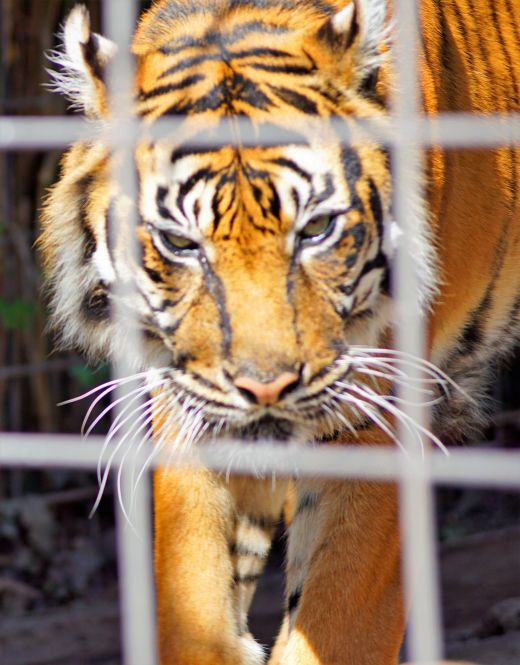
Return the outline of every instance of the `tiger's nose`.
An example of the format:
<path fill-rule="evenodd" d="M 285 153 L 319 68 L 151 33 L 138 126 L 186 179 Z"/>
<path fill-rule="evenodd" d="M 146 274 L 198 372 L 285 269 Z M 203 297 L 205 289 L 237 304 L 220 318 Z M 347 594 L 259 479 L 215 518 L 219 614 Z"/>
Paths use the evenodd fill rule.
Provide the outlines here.
<path fill-rule="evenodd" d="M 286 393 L 295 388 L 299 381 L 299 375 L 292 372 L 284 372 L 273 381 L 269 382 L 261 382 L 246 376 L 239 376 L 234 380 L 234 384 L 247 399 L 254 403 L 262 405 L 273 405 L 281 399 L 283 393 Z"/>

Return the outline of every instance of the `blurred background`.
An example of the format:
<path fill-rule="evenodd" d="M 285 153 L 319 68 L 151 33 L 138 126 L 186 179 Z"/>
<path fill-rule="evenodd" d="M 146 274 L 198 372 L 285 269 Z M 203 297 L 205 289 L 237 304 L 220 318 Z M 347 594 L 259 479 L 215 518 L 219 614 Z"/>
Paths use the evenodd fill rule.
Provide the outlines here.
<path fill-rule="evenodd" d="M 112 501 L 110 488 L 95 515 L 88 518 L 98 488 L 94 474 L 60 470 L 49 471 L 0 469 L 0 665 L 112 664 L 120 662 L 117 591 L 117 570 Z M 34 243 L 38 233 L 38 210 L 46 190 L 58 175 L 60 151 L 0 152 L 0 431 L 78 433 L 87 406 L 83 402 L 57 407 L 58 402 L 83 393 L 109 378 L 107 365 L 89 366 L 74 352 L 56 351 L 52 334 L 47 329 L 47 313 L 41 291 L 41 270 Z M 452 656 L 474 658 L 485 665 L 519 665 L 520 656 L 520 502 L 518 492 L 442 489 L 437 492 L 440 548 L 448 648 Z M 47 77 L 44 52 L 54 47 L 60 23 L 76 2 L 72 0 L 0 0 L 0 114 L 11 116 L 68 114 L 64 99 L 44 89 Z M 494 424 L 473 446 L 519 447 L 520 363 L 513 358 L 498 374 L 492 395 L 495 401 Z M 266 577 L 258 592 L 252 622 L 254 633 L 266 644 L 272 639 L 279 616 L 283 578 L 280 568 L 284 546 L 282 534 L 275 545 Z M 86 0 L 95 30 L 101 30 L 101 9 L 99 0 Z M 110 425 L 101 423 L 98 432 Z"/>

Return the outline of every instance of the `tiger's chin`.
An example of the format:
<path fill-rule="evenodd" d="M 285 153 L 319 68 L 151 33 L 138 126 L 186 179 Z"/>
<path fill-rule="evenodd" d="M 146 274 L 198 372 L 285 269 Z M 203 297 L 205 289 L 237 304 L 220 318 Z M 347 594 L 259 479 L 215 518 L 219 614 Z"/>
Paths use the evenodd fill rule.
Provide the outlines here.
<path fill-rule="evenodd" d="M 220 428 L 218 432 L 209 428 L 205 437 L 205 441 L 232 440 L 240 441 L 245 444 L 266 442 L 271 443 L 306 443 L 331 441 L 339 437 L 339 430 L 328 428 L 321 423 L 302 422 L 269 414 L 266 414 L 242 425 L 238 423 L 229 424 L 224 428 Z"/>
<path fill-rule="evenodd" d="M 259 441 L 286 442 L 292 439 L 295 435 L 295 424 L 288 420 L 269 415 L 264 415 L 258 419 L 244 426 L 235 429 L 231 431 L 233 437 L 248 443 Z"/>

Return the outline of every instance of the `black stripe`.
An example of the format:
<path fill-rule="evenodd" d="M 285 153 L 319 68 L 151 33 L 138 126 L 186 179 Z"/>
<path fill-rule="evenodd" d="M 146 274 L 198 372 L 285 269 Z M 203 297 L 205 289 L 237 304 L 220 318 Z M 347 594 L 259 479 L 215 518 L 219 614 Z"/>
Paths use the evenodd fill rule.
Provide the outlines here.
<path fill-rule="evenodd" d="M 520 44 L 520 27 L 515 21 L 510 21 L 510 25 L 512 26 L 514 32 L 515 38 L 515 42 L 517 45 Z M 505 0 L 505 2 L 507 9 L 508 16 L 512 17 L 514 15 L 514 11 L 510 0 Z"/>
<path fill-rule="evenodd" d="M 254 108 L 265 110 L 269 110 L 273 103 L 260 89 L 258 85 L 240 74 L 235 73 L 212 87 L 206 95 L 194 101 L 190 100 L 185 100 L 169 108 L 167 114 L 174 115 L 215 111 L 223 106 L 234 112 L 237 102 L 245 103 Z"/>
<path fill-rule="evenodd" d="M 245 211 L 246 221 L 250 226 L 264 235 L 272 235 L 272 236 L 276 234 L 276 230 L 268 226 L 265 226 L 257 222 L 257 218 L 255 217 L 247 211 Z"/>
<path fill-rule="evenodd" d="M 303 179 L 308 182 L 312 182 L 312 176 L 295 162 L 291 159 L 287 158 L 278 158 L 270 160 L 270 163 L 283 167 L 289 168 Z"/>
<path fill-rule="evenodd" d="M 296 109 L 306 114 L 315 115 L 318 113 L 318 108 L 315 102 L 303 95 L 293 90 L 284 87 L 280 87 L 269 85 L 269 87 L 282 101 Z"/>
<path fill-rule="evenodd" d="M 506 40 L 502 30 L 502 26 L 497 15 L 496 7 L 494 2 L 490 2 L 490 8 L 493 22 L 497 35 L 497 39 L 493 41 L 497 42 L 503 54 L 510 75 L 508 82 L 512 88 L 514 93 L 514 101 L 516 107 L 520 101 L 520 97 L 518 83 L 514 75 L 514 68 L 513 59 L 506 45 Z"/>
<path fill-rule="evenodd" d="M 170 190 L 166 187 L 159 186 L 156 193 L 156 206 L 159 214 L 162 218 L 171 220 L 175 221 L 175 220 L 168 208 L 166 206 L 164 202 Z"/>
<path fill-rule="evenodd" d="M 271 196 L 269 204 L 269 212 L 274 218 L 279 219 L 280 215 L 281 207 L 281 202 L 276 188 L 272 187 L 271 190 Z"/>
<path fill-rule="evenodd" d="M 210 90 L 207 94 L 195 101 L 188 100 L 184 99 L 178 103 L 171 105 L 163 115 L 170 115 L 174 116 L 181 115 L 187 115 L 191 113 L 200 113 L 208 111 L 216 111 L 223 103 L 223 99 L 221 87 L 220 85 L 216 85 L 210 89 Z"/>
<path fill-rule="evenodd" d="M 296 510 L 296 514 L 298 515 L 311 509 L 315 508 L 318 504 L 321 498 L 321 494 L 314 492 L 306 492 L 299 498 Z"/>
<path fill-rule="evenodd" d="M 351 207 L 363 211 L 364 207 L 356 189 L 356 185 L 362 174 L 362 168 L 358 153 L 354 148 L 347 146 L 343 146 L 341 149 L 341 160 L 343 167 L 343 172 L 349 188 L 351 199 Z"/>
<path fill-rule="evenodd" d="M 179 53 L 186 49 L 191 48 L 205 46 L 219 46 L 231 44 L 245 37 L 254 32 L 258 32 L 268 34 L 285 34 L 290 30 L 283 26 L 267 24 L 262 21 L 249 21 L 238 26 L 227 33 L 211 30 L 207 32 L 200 38 L 192 38 L 188 37 L 177 39 L 164 46 L 159 49 L 163 54 L 172 55 Z"/>
<path fill-rule="evenodd" d="M 166 309 L 174 307 L 178 305 L 185 297 L 184 293 L 179 298 L 175 300 L 170 298 L 166 298 L 161 301 L 161 305 L 158 307 L 151 306 L 152 311 L 160 313 L 164 312 Z"/>
<path fill-rule="evenodd" d="M 452 67 L 451 67 L 453 48 L 454 49 L 453 38 L 450 39 L 451 32 L 448 27 L 447 20 L 443 10 L 437 3 L 433 3 L 438 16 L 440 39 L 440 58 L 445 75 L 450 79 L 444 87 L 444 91 L 448 99 L 448 104 L 446 109 L 440 108 L 439 111 L 447 110 L 451 110 L 453 106 L 451 99 L 452 93 L 456 92 L 457 88 L 452 80 Z"/>
<path fill-rule="evenodd" d="M 87 216 L 87 208 L 89 200 L 91 186 L 94 182 L 94 178 L 91 173 L 77 181 L 77 197 L 79 209 L 79 221 L 83 237 L 83 258 L 84 262 L 88 262 L 92 258 L 97 246 L 96 238 L 89 224 Z"/>
<path fill-rule="evenodd" d="M 289 613 L 292 613 L 297 607 L 301 599 L 302 591 L 299 589 L 290 594 L 287 604 L 287 609 Z"/>
<path fill-rule="evenodd" d="M 160 79 L 187 69 L 191 67 L 202 63 L 214 61 L 222 60 L 222 56 L 220 53 L 214 54 L 209 54 L 206 53 L 198 55 L 183 60 L 163 71 L 158 78 Z"/>
<path fill-rule="evenodd" d="M 263 47 L 254 48 L 246 49 L 239 51 L 230 51 L 228 55 L 234 59 L 243 59 L 249 57 L 259 56 L 264 57 L 264 56 L 276 58 L 293 57 L 292 54 L 286 51 L 278 49 Z"/>
<path fill-rule="evenodd" d="M 359 285 L 362 279 L 371 271 L 381 269 L 388 271 L 387 257 L 380 251 L 375 258 L 365 263 L 359 275 L 353 283 L 339 286 L 339 290 L 346 295 L 351 296 Z"/>
<path fill-rule="evenodd" d="M 185 181 L 180 186 L 177 194 L 176 203 L 177 207 L 185 214 L 184 205 L 184 201 L 186 197 L 197 184 L 201 180 L 207 181 L 214 176 L 214 172 L 206 167 L 198 170 L 194 173 Z"/>
<path fill-rule="evenodd" d="M 225 403 L 215 399 L 208 398 L 207 394 L 204 394 L 188 388 L 182 384 L 177 385 L 184 395 L 195 400 L 204 400 L 204 405 L 205 411 L 204 416 L 207 418 L 211 413 L 211 407 L 215 408 L 213 412 L 217 414 L 217 416 L 221 416 L 223 410 L 229 417 L 229 412 L 234 412 L 241 409 L 231 404 Z M 194 359 L 192 355 L 182 352 L 176 358 L 174 367 L 177 369 L 182 369 L 183 365 Z M 175 377 L 171 377 L 173 389 L 175 387 Z M 160 328 L 158 332 L 162 332 Z M 182 323 L 182 320 L 177 323 Z"/>
<path fill-rule="evenodd" d="M 328 375 L 332 368 L 328 365 L 319 370 L 308 379 L 308 386 L 310 386 L 316 381 Z M 315 399 L 317 395 L 321 394 L 321 389 L 319 392 L 308 395 L 299 399 L 297 403 L 304 403 L 311 400 Z"/>
<path fill-rule="evenodd" d="M 90 33 L 88 41 L 85 44 L 80 42 L 80 46 L 83 55 L 93 74 L 98 80 L 103 81 L 104 79 L 104 70 L 99 60 L 98 55 L 100 49 L 99 40 L 99 36 L 95 33 Z"/>
<path fill-rule="evenodd" d="M 99 322 L 107 320 L 110 315 L 110 307 L 108 289 L 107 285 L 104 282 L 100 281 L 91 289 L 85 294 L 81 305 L 81 309 L 88 321 Z"/>
<path fill-rule="evenodd" d="M 185 157 L 201 155 L 209 155 L 217 152 L 222 148 L 218 147 L 213 147 L 204 143 L 200 138 L 200 134 L 199 136 L 199 141 L 197 144 L 197 140 L 191 140 L 180 145 L 172 151 L 170 158 L 171 164 Z"/>
<path fill-rule="evenodd" d="M 244 584 L 256 584 L 260 578 L 261 574 L 251 574 L 244 576 L 239 576 L 238 574 L 233 576 L 233 585 Z"/>
<path fill-rule="evenodd" d="M 151 280 L 156 283 L 160 283 L 163 281 L 162 277 L 159 272 L 147 266 L 145 262 L 143 262 L 142 265 L 143 269 Z"/>
<path fill-rule="evenodd" d="M 163 336 L 172 337 L 177 331 L 181 324 L 183 320 L 183 316 L 178 319 L 172 324 L 168 326 L 162 326 L 160 327 L 160 331 Z"/>
<path fill-rule="evenodd" d="M 229 107 L 239 101 L 244 102 L 257 109 L 266 110 L 270 109 L 272 105 L 271 101 L 254 81 L 237 73 L 230 77 L 226 77 L 221 84 L 225 92 L 224 96 Z"/>
<path fill-rule="evenodd" d="M 202 40 L 198 38 L 182 37 L 173 40 L 158 49 L 159 52 L 165 55 L 175 55 L 185 50 L 192 48 L 201 48 Z M 206 37 L 203 44 L 207 45 L 211 45 L 211 40 Z"/>
<path fill-rule="evenodd" d="M 301 204 L 299 194 L 297 189 L 293 187 L 291 187 L 290 194 L 291 194 L 291 198 L 294 204 L 294 205 L 297 212 L 298 214 L 301 208 Z"/>
<path fill-rule="evenodd" d="M 352 238 L 354 243 L 354 249 L 358 252 L 362 247 L 365 241 L 367 232 L 367 228 L 365 222 L 357 222 L 354 226 L 346 228 L 341 235 L 338 244 L 342 240 L 346 238 Z"/>
<path fill-rule="evenodd" d="M 231 351 L 232 335 L 232 330 L 230 317 L 227 308 L 224 287 L 220 279 L 213 270 L 205 254 L 202 254 L 200 259 L 204 274 L 207 287 L 217 306 L 219 314 L 222 333 L 222 343 L 223 353 L 225 357 L 229 357 Z"/>
<path fill-rule="evenodd" d="M 327 173 L 324 177 L 325 179 L 325 189 L 320 192 L 315 193 L 312 198 L 314 204 L 318 204 L 323 202 L 330 198 L 335 192 L 335 190 L 332 175 Z"/>
<path fill-rule="evenodd" d="M 306 66 L 296 65 L 276 65 L 265 63 L 251 63 L 246 66 L 255 69 L 273 73 L 279 73 L 299 76 L 300 75 L 308 75 L 314 72 L 312 69 Z"/>
<path fill-rule="evenodd" d="M 378 91 L 379 69 L 376 68 L 369 72 L 362 80 L 358 87 L 359 92 L 364 98 L 380 107 L 382 109 L 386 108 L 386 100 L 384 96 L 385 95 Z"/>
<path fill-rule="evenodd" d="M 492 15 L 492 19 L 498 36 L 498 43 L 502 51 L 509 73 L 509 83 L 513 90 L 515 100 L 511 100 L 508 96 L 508 108 L 517 108 L 520 101 L 520 93 L 518 83 L 515 76 L 515 69 L 513 59 L 506 45 L 506 40 L 502 30 L 501 24 L 496 12 L 495 4 L 492 2 L 490 6 Z M 509 180 L 509 188 L 512 198 L 510 209 L 514 211 L 516 203 L 518 188 L 518 173 L 515 147 L 509 146 L 508 151 L 511 162 L 511 170 Z"/>
<path fill-rule="evenodd" d="M 293 11 L 295 4 L 294 0 L 228 0 L 228 6 L 230 10 L 237 8 L 247 8 L 256 9 L 260 8 L 265 9 L 283 9 Z M 321 0 L 307 0 L 306 4 L 310 5 L 317 11 L 329 17 L 334 11 L 334 6 Z"/>
<path fill-rule="evenodd" d="M 463 355 L 471 355 L 482 342 L 484 335 L 484 330 L 486 315 L 492 303 L 491 293 L 488 290 L 481 302 L 475 310 L 471 313 L 465 326 L 458 346 Z"/>
<path fill-rule="evenodd" d="M 372 178 L 368 179 L 370 193 L 369 194 L 369 200 L 371 212 L 374 219 L 376 223 L 379 236 L 382 241 L 383 233 L 383 209 L 380 196 L 376 186 Z"/>
<path fill-rule="evenodd" d="M 509 339 L 514 338 L 514 336 L 518 335 L 518 327 L 520 323 L 520 293 L 519 291 L 511 306 L 509 314 L 507 323 L 504 329 L 503 336 L 504 339 Z"/>
<path fill-rule="evenodd" d="M 185 89 L 205 79 L 203 75 L 199 74 L 187 76 L 179 82 L 159 86 L 151 90 L 146 92 L 142 90 L 139 92 L 138 99 L 140 101 L 145 101 L 155 97 L 169 93 L 173 91 Z"/>
<path fill-rule="evenodd" d="M 493 305 L 493 295 L 504 259 L 507 247 L 507 235 L 508 223 L 502 229 L 501 235 L 498 241 L 492 269 L 491 277 L 483 297 L 479 304 L 470 314 L 464 328 L 459 344 L 460 352 L 464 355 L 471 355 L 484 341 L 485 328 L 488 314 Z"/>

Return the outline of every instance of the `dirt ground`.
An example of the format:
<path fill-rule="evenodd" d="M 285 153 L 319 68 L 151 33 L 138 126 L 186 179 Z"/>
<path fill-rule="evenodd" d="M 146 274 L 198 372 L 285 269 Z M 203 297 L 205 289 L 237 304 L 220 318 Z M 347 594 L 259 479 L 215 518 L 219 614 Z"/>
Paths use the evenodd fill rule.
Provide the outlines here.
<path fill-rule="evenodd" d="M 471 660 L 483 665 L 520 665 L 520 527 L 509 527 L 462 538 L 455 542 L 441 546 L 440 553 L 447 658 Z M 113 587 L 67 605 L 5 618 L 0 622 L 0 665 L 116 665 L 120 662 L 117 590 Z M 280 545 L 271 559 L 255 599 L 250 625 L 258 639 L 265 644 L 270 644 L 279 622 L 283 575 L 278 565 L 282 554 Z"/>
<path fill-rule="evenodd" d="M 484 665 L 520 665 L 520 528 L 512 527 L 464 538 L 459 542 L 444 546 L 441 551 L 444 616 L 447 654 L 450 658 L 471 660 Z"/>

